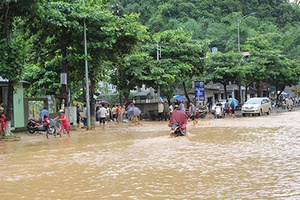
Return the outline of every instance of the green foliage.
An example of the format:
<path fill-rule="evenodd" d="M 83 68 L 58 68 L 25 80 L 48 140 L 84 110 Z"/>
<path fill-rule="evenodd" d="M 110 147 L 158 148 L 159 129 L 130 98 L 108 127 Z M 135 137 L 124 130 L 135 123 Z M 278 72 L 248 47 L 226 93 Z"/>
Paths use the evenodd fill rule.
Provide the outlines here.
<path fill-rule="evenodd" d="M 209 54 L 207 59 L 205 61 L 205 80 L 208 81 L 218 82 L 223 84 L 225 86 L 229 84 L 229 82 L 234 83 L 236 83 L 237 79 L 240 75 L 240 71 L 238 70 L 237 70 L 239 65 L 240 65 L 241 54 L 240 53 L 230 52 L 224 53 L 216 52 L 218 53 L 213 53 Z"/>
<path fill-rule="evenodd" d="M 59 71 L 61 71 L 56 67 L 58 63 L 55 63 L 47 62 L 45 68 L 43 68 L 34 65 L 27 67 L 22 77 L 24 81 L 25 80 L 29 81 L 30 85 L 26 90 L 26 94 L 25 95 L 30 98 L 31 97 L 40 97 L 48 95 L 55 95 L 60 93 L 61 86 L 60 81 L 60 75 Z"/>
<path fill-rule="evenodd" d="M 153 0 L 130 0 L 116 1 L 86 0 L 84 5 L 79 1 L 72 0 L 64 1 L 31 0 L 0 2 L 0 11 L 5 14 L 9 6 L 9 18 L 0 22 L 1 34 L 0 42 L 2 49 L 0 57 L 0 75 L 13 81 L 17 81 L 22 77 L 32 83 L 28 91 L 29 96 L 60 93 L 61 87 L 59 80 L 60 72 L 68 72 L 68 85 L 76 92 L 72 92 L 78 98 L 83 91 L 85 59 L 88 61 L 89 77 L 93 91 L 98 81 L 107 80 L 116 85 L 118 90 L 128 97 L 130 90 L 143 84 L 155 88 L 159 86 L 171 97 L 175 83 L 190 80 L 194 77 L 202 77 L 205 70 L 208 80 L 212 80 L 226 84 L 230 82 L 249 84 L 254 81 L 260 83 L 265 81 L 276 82 L 269 77 L 282 77 L 285 67 L 297 75 L 298 69 L 294 60 L 299 59 L 299 31 L 300 11 L 299 6 L 280 0 L 273 1 L 241 0 L 237 1 L 231 0 L 220 1 L 216 0 L 193 1 L 183 0 L 167 0 L 163 1 Z M 243 19 L 239 25 L 241 49 L 250 51 L 251 55 L 248 59 L 241 60 L 241 54 L 232 52 L 237 50 L 237 28 L 239 19 Z M 86 23 L 88 53 L 87 58 L 84 54 L 83 36 L 84 22 Z M 204 59 L 210 47 L 217 47 L 221 53 L 211 54 L 209 59 Z M 119 3 L 120 16 L 114 16 L 111 4 Z M 161 58 L 157 59 L 157 44 L 161 51 Z M 246 16 L 255 10 L 256 14 L 252 16 Z M 295 81 L 291 80 L 281 84 L 289 84 Z M 280 79 L 275 81 L 280 84 Z M 207 65 L 204 69 L 204 61 Z"/>
<path fill-rule="evenodd" d="M 288 58 L 285 58 L 282 51 L 284 49 L 282 45 L 283 39 L 282 35 L 276 34 L 265 34 L 257 37 L 249 38 L 246 43 L 246 47 L 250 52 L 250 57 L 246 59 L 246 61 L 241 69 L 243 73 L 244 77 L 243 82 L 247 84 L 254 82 L 260 84 L 263 82 L 268 82 L 271 86 L 275 86 L 278 90 L 283 91 L 286 86 L 296 85 L 298 83 L 300 74 L 299 67 L 299 62 Z"/>

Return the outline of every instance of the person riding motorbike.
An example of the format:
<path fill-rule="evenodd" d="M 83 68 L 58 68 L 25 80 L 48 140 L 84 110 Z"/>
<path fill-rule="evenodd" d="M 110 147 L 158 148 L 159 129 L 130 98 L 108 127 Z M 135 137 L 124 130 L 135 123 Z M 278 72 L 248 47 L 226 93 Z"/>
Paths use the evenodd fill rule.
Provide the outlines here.
<path fill-rule="evenodd" d="M 46 122 L 45 117 L 48 117 L 49 119 L 49 110 L 48 112 L 47 107 L 44 107 L 40 114 L 40 120 L 43 124 L 44 123 Z"/>
<path fill-rule="evenodd" d="M 168 126 L 171 127 L 173 123 L 179 123 L 180 129 L 182 131 L 184 131 L 186 128 L 188 120 L 188 116 L 180 111 L 178 105 L 176 105 L 175 104 L 174 109 L 170 117 L 170 122 L 169 120 Z"/>
<path fill-rule="evenodd" d="M 215 118 L 221 118 L 225 116 L 222 114 L 224 114 L 223 109 L 222 103 L 219 101 L 218 102 L 216 105 Z"/>

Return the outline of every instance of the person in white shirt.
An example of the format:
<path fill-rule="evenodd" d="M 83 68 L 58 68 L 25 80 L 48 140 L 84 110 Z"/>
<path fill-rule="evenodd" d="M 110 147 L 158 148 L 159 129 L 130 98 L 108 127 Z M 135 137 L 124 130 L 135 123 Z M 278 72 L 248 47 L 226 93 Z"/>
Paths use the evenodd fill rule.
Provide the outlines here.
<path fill-rule="evenodd" d="M 173 110 L 173 105 L 171 104 L 169 108 L 169 115 L 171 115 L 174 109 Z"/>
<path fill-rule="evenodd" d="M 158 113 L 159 121 L 162 121 L 163 117 L 164 106 L 162 102 L 160 102 L 158 106 Z"/>
<path fill-rule="evenodd" d="M 97 114 L 99 119 L 100 127 L 102 126 L 103 130 L 105 126 L 105 124 L 107 113 L 107 109 L 103 106 L 105 105 L 101 105 L 100 109 L 97 111 Z"/>
<path fill-rule="evenodd" d="M 112 121 L 116 121 L 114 120 L 117 119 L 117 114 L 115 105 L 114 104 L 111 111 L 112 115 Z"/>

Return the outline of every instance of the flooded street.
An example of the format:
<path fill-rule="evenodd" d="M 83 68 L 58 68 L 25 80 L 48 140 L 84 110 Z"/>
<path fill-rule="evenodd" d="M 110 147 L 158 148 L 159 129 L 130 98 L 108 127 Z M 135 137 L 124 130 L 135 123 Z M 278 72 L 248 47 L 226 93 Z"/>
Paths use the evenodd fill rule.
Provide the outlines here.
<path fill-rule="evenodd" d="M 45 135 L 37 134 L 19 134 L 21 141 L 0 142 L 0 199 L 115 199 L 262 199 L 300 199 L 300 109 L 296 111 L 273 114 L 269 116 L 226 119 L 209 119 L 199 120 L 198 124 L 194 125 L 190 121 L 187 128 L 189 133 L 186 137 L 170 138 L 167 122 L 153 122 L 143 121 L 141 126 L 130 123 L 108 123 L 104 131 L 97 126 L 95 131 L 80 130 L 71 132 L 71 138 L 64 134 L 61 138 L 50 137 L 47 141 Z"/>

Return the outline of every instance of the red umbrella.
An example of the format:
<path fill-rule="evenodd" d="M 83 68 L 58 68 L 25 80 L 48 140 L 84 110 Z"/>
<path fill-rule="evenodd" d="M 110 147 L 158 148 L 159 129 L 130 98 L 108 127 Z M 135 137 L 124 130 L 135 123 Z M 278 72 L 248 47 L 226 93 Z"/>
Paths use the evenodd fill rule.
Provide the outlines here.
<path fill-rule="evenodd" d="M 100 101 L 99 104 L 109 105 L 108 104 L 110 103 L 106 101 Z"/>
<path fill-rule="evenodd" d="M 127 109 L 127 106 L 132 102 L 128 100 L 123 104 Z"/>

